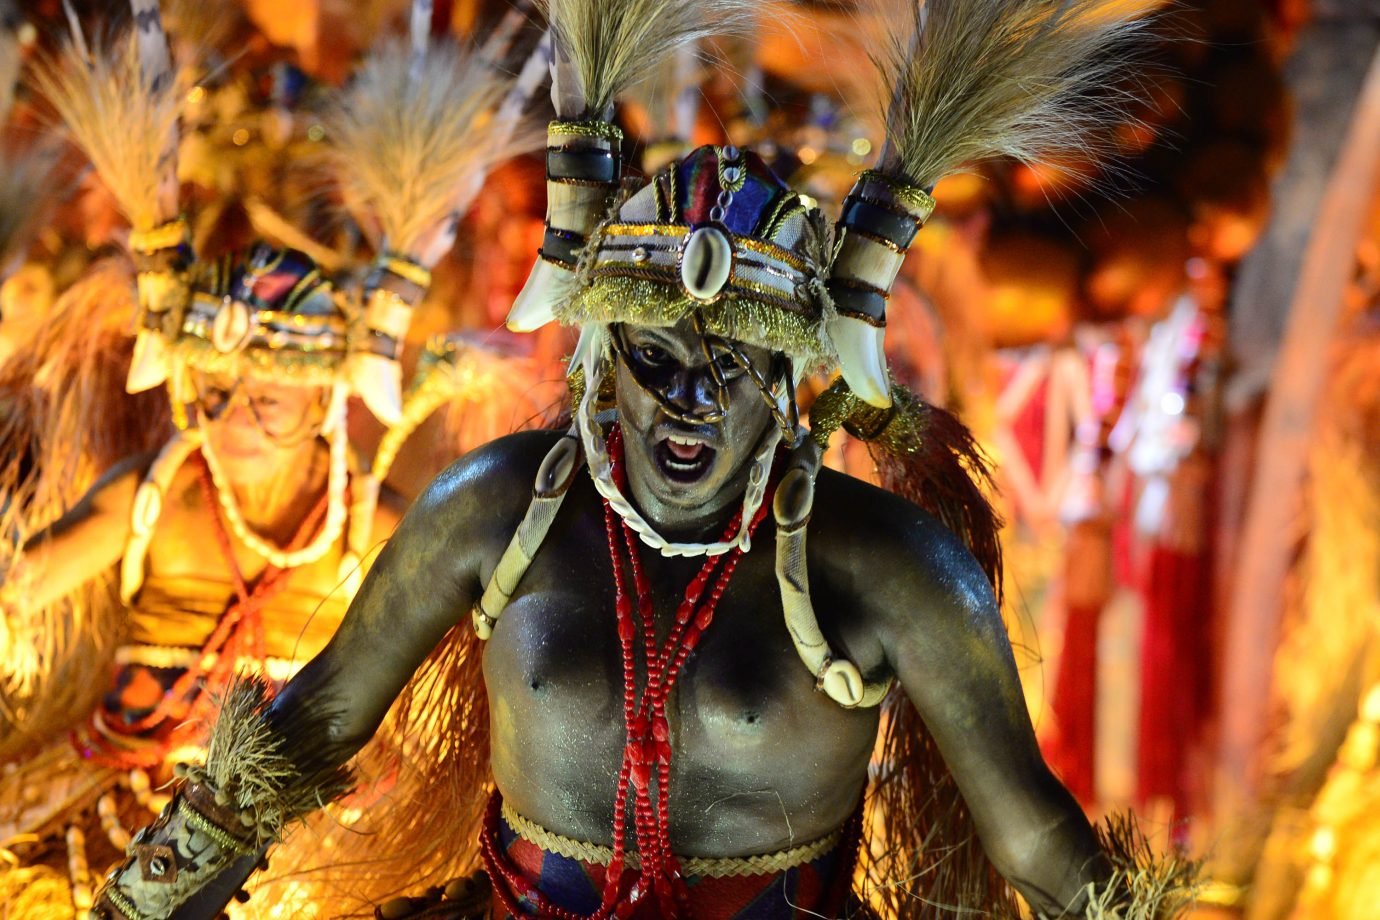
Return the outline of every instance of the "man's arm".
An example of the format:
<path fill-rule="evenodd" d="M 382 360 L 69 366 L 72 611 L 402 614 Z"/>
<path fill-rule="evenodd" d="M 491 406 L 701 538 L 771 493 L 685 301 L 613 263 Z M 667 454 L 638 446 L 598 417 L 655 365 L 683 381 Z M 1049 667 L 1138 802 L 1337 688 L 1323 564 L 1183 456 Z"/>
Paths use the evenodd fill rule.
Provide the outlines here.
<path fill-rule="evenodd" d="M 279 694 L 271 712 L 276 721 L 302 726 L 291 710 L 304 705 L 330 719 L 321 729 L 328 734 L 330 746 L 347 760 L 371 738 L 406 682 L 453 625 L 467 617 L 488 575 L 526 510 L 538 465 L 553 437 L 545 432 L 515 435 L 475 450 L 443 471 L 408 511 L 371 568 L 334 637 L 316 658 L 307 664 Z"/>
<path fill-rule="evenodd" d="M 950 532 L 918 508 L 900 502 L 888 505 L 872 532 L 885 535 L 870 547 L 872 587 L 864 603 L 877 627 L 889 663 L 931 732 L 968 805 L 984 847 L 995 866 L 1035 909 L 1054 916 L 1079 907 L 1084 886 L 1107 879 L 1111 871 L 1088 821 L 1073 798 L 1048 769 L 1039 750 L 1023 696 L 1009 642 L 991 587 L 974 559 Z"/>
<path fill-rule="evenodd" d="M 0 608 L 41 609 L 61 599 L 120 560 L 131 530 L 131 512 L 136 492 L 153 455 L 144 454 L 129 458 L 109 470 L 69 511 L 43 531 L 28 539 L 16 563 L 0 577 Z"/>

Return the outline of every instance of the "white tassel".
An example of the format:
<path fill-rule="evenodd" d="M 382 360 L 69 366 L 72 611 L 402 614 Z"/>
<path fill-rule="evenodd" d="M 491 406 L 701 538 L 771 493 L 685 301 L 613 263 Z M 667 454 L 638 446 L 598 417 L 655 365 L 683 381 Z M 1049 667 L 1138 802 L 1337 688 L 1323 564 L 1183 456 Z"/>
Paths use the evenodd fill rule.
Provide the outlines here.
<path fill-rule="evenodd" d="M 578 341 L 568 366 L 567 374 L 573 374 L 577 368 L 588 368 L 606 345 L 606 337 L 602 326 L 598 324 L 585 324 L 581 329 Z"/>

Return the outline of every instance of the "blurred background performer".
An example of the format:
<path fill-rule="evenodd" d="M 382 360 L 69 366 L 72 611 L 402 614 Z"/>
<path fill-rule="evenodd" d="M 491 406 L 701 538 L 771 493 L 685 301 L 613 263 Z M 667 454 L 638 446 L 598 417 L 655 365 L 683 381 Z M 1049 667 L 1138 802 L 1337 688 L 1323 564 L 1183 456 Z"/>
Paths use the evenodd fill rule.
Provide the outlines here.
<path fill-rule="evenodd" d="M 280 683 L 327 642 L 353 593 L 370 553 L 391 531 L 399 513 L 347 442 L 347 399 L 356 394 L 386 424 L 401 420 L 399 352 L 415 305 L 429 288 L 430 268 L 454 242 L 456 225 L 491 165 L 505 157 L 520 115 L 495 117 L 509 83 L 476 53 L 429 40 L 429 24 L 414 41 L 385 44 L 367 60 L 330 112 L 333 172 L 356 219 L 374 235 L 376 255 L 360 282 L 334 282 L 306 253 L 266 243 L 216 260 L 197 259 L 177 192 L 177 121 L 189 87 L 174 77 L 156 3 L 133 3 L 133 31 L 89 47 L 78 27 L 63 57 L 40 66 L 33 76 L 130 220 L 136 278 L 108 269 L 77 285 L 87 296 L 60 316 L 72 337 L 132 303 L 122 292 L 138 279 L 137 335 L 127 383 L 131 393 L 166 386 L 176 433 L 156 450 L 122 456 L 87 494 L 61 512 L 35 500 L 60 463 L 7 470 L 6 534 L 21 538 L 7 553 L 2 591 L 7 647 L 24 653 L 6 655 L 4 753 L 25 758 L 0 784 L 4 839 L 27 841 L 16 849 L 20 864 L 0 872 L 0 888 L 15 917 L 84 909 L 91 903 L 90 866 L 104 866 L 128 845 L 130 828 L 146 820 L 169 763 L 201 744 L 212 702 L 235 673 L 254 672 Z M 130 399 L 69 377 L 51 407 L 74 434 Z M 127 444 L 161 431 L 158 414 L 125 420 Z M 45 439 L 53 420 L 23 419 Z M 28 432 L 13 424 L 5 434 L 17 444 Z M 72 728 L 72 741 L 43 742 Z"/>

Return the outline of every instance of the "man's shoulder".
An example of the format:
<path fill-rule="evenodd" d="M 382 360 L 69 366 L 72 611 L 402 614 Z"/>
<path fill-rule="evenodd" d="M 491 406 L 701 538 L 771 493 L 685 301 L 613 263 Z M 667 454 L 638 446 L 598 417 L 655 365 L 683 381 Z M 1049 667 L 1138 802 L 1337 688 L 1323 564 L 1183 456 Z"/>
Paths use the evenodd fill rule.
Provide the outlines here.
<path fill-rule="evenodd" d="M 985 575 L 961 539 L 932 514 L 905 498 L 841 472 L 825 469 L 818 476 L 810 532 L 811 560 L 818 560 L 854 585 L 869 584 L 869 593 L 899 591 L 912 596 L 919 593 L 934 601 L 958 598 L 983 605 L 992 592 Z"/>
<path fill-rule="evenodd" d="M 531 501 L 533 485 L 542 461 L 563 434 L 559 431 L 538 430 L 521 432 L 498 438 L 474 449 L 452 463 L 438 475 L 418 499 L 415 507 L 419 513 L 443 517 L 482 515 L 497 524 L 509 517 L 519 518 Z"/>
<path fill-rule="evenodd" d="M 913 551 L 937 542 L 942 543 L 955 538 L 934 516 L 913 502 L 873 484 L 843 472 L 825 468 L 820 470 L 816 483 L 812 519 L 812 538 L 818 532 L 819 538 L 832 544 L 839 551 L 868 553 Z"/>

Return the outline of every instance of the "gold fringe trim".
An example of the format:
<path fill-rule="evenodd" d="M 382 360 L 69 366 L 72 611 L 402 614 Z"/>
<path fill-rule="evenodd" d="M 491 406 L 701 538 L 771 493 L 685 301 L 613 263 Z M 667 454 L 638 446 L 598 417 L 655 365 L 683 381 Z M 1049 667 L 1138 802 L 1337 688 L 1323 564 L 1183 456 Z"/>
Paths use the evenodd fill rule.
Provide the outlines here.
<path fill-rule="evenodd" d="M 936 199 L 922 188 L 900 181 L 896 178 L 876 170 L 868 169 L 858 175 L 858 182 L 874 181 L 885 184 L 899 200 L 913 212 L 913 216 L 922 224 L 931 216 L 937 205 Z"/>
<path fill-rule="evenodd" d="M 577 122 L 554 120 L 548 124 L 548 135 L 553 135 L 602 139 L 609 140 L 620 144 L 623 139 L 624 135 L 619 126 L 603 121 L 581 121 Z"/>
<path fill-rule="evenodd" d="M 776 351 L 783 351 L 812 365 L 824 360 L 829 354 L 822 321 L 788 311 L 756 298 L 734 298 L 707 305 L 688 297 L 680 290 L 655 281 L 623 277 L 597 279 L 576 293 L 566 305 L 558 309 L 558 318 L 567 323 L 603 322 L 608 323 L 624 322 L 651 326 L 671 326 L 698 310 L 709 333 Z"/>
<path fill-rule="evenodd" d="M 893 384 L 891 388 L 892 404 L 886 408 L 875 407 L 853 394 L 845 381 L 841 377 L 817 398 L 809 413 L 812 436 L 821 447 L 826 448 L 831 437 L 841 428 L 860 440 L 876 444 L 894 456 L 904 456 L 918 451 L 924 435 L 924 406 L 907 388 Z"/>
<path fill-rule="evenodd" d="M 777 874 L 812 861 L 836 848 L 842 839 L 842 828 L 809 843 L 773 853 L 742 857 L 715 858 L 689 857 L 680 859 L 682 873 L 687 876 L 706 878 L 744 877 Z M 612 862 L 613 852 L 611 848 L 597 844 L 580 841 L 555 833 L 520 815 L 505 802 L 502 806 L 502 818 L 520 837 L 547 852 L 588 863 L 607 866 Z M 626 854 L 626 866 L 636 869 L 640 864 L 636 852 Z"/>

